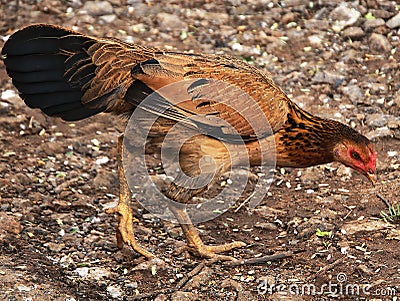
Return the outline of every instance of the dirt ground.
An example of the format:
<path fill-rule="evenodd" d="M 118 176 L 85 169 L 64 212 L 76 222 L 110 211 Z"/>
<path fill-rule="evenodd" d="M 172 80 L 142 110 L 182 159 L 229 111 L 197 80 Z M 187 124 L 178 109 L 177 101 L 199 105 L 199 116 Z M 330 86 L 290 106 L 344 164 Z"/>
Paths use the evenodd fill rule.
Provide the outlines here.
<path fill-rule="evenodd" d="M 165 261 L 163 266 L 154 266 L 126 247 L 119 251 L 116 245 L 114 216 L 104 211 L 117 203 L 118 188 L 116 157 L 117 119 L 109 115 L 102 115 L 71 124 L 45 116 L 38 111 L 27 108 L 18 96 L 0 62 L 0 300 L 9 300 L 340 300 L 397 300 L 400 296 L 400 217 L 392 223 L 381 220 L 380 212 L 389 210 L 383 200 L 392 204 L 400 203 L 400 64 L 400 25 L 396 18 L 400 8 L 396 1 L 366 0 L 347 2 L 332 0 L 240 1 L 165 1 L 115 0 L 91 2 L 82 0 L 22 0 L 16 1 L 0 0 L 0 48 L 12 32 L 26 25 L 42 22 L 63 25 L 93 36 L 110 36 L 150 46 L 199 52 L 234 54 L 271 73 L 275 81 L 301 106 L 313 113 L 343 121 L 374 140 L 378 153 L 378 183 L 374 187 L 359 175 L 335 163 L 307 169 L 279 169 L 267 195 L 255 209 L 249 209 L 246 204 L 238 209 L 244 198 L 225 214 L 198 226 L 206 243 L 215 244 L 241 240 L 248 245 L 228 254 L 242 260 L 283 253 L 291 256 L 262 263 L 231 266 L 207 261 L 188 254 L 174 255 L 174 250 L 184 242 L 180 227 L 153 217 L 136 204 L 135 211 L 138 222 L 134 225 L 139 243 Z"/>

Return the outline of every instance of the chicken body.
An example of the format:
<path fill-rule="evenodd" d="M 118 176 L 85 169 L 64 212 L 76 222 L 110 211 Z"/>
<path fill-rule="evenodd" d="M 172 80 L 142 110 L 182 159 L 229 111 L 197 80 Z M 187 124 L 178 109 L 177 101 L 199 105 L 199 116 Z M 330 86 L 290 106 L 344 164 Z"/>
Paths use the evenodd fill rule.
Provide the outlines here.
<path fill-rule="evenodd" d="M 181 225 L 191 250 L 201 256 L 214 257 L 218 253 L 242 246 L 241 241 L 219 246 L 207 246 L 203 244 L 182 204 L 189 203 L 193 196 L 200 194 L 224 173 L 234 167 L 242 165 L 257 166 L 272 161 L 281 167 L 305 167 L 337 161 L 353 168 L 374 181 L 376 154 L 373 144 L 366 138 L 354 130 L 336 121 L 319 118 L 300 109 L 272 80 L 270 75 L 233 57 L 220 55 L 179 53 L 125 43 L 119 40 L 94 38 L 57 26 L 40 24 L 26 27 L 11 36 L 2 50 L 7 71 L 22 98 L 29 107 L 41 109 L 47 115 L 60 117 L 67 121 L 79 120 L 103 112 L 109 112 L 127 119 L 140 108 L 155 118 L 148 130 L 145 145 L 146 153 L 160 155 L 165 137 L 179 123 L 193 135 L 189 140 L 177 133 L 176 140 L 184 140 L 183 144 L 177 144 L 178 160 L 183 173 L 176 180 L 183 175 L 193 178 L 203 174 L 209 175 L 212 179 L 208 184 L 200 187 L 171 183 L 162 192 L 177 203 L 169 206 Z M 129 206 L 130 194 L 123 171 L 120 167 L 121 188 L 120 203 L 117 211 L 120 215 L 117 237 L 130 245 L 138 252 L 148 257 L 153 255 L 137 245 L 131 229 L 132 215 Z M 206 157 L 211 158 L 209 165 L 199 162 Z M 236 144 L 243 147 L 235 151 Z M 156 95 L 148 101 L 148 95 Z M 123 147 L 120 141 L 120 154 Z M 172 85 L 173 89 L 164 89 Z"/>

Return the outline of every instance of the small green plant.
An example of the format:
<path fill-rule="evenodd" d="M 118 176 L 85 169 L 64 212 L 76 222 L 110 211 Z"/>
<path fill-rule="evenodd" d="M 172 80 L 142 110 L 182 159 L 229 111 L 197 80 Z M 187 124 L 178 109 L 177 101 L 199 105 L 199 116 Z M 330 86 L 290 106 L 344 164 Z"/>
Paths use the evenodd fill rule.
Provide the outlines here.
<path fill-rule="evenodd" d="M 373 20 L 376 18 L 371 14 L 373 13 L 369 12 L 365 15 L 365 19 L 368 20 Z"/>
<path fill-rule="evenodd" d="M 318 227 L 316 230 L 316 236 L 321 237 L 331 237 L 332 233 L 331 231 L 321 231 Z"/>
<path fill-rule="evenodd" d="M 388 210 L 386 211 L 381 210 L 380 214 L 382 218 L 385 222 L 396 223 L 400 223 L 400 204 L 394 205 L 396 204 L 388 206 Z"/>

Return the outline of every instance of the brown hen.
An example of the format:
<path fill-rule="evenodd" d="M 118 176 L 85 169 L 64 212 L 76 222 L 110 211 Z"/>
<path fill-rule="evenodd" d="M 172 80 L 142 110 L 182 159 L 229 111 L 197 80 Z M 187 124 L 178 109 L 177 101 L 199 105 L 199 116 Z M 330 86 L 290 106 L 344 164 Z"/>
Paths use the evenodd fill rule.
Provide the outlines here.
<path fill-rule="evenodd" d="M 193 178 L 204 172 L 213 176 L 209 184 L 199 188 L 187 187 L 166 181 L 163 193 L 177 203 L 168 205 L 182 227 L 190 250 L 200 256 L 210 257 L 229 258 L 218 254 L 244 245 L 241 241 L 217 246 L 208 246 L 203 243 L 182 204 L 187 204 L 195 196 L 200 194 L 232 167 L 243 165 L 247 160 L 251 167 L 275 160 L 270 154 L 276 153 L 276 165 L 282 167 L 305 167 L 337 161 L 356 170 L 374 182 L 375 178 L 376 152 L 373 145 L 368 139 L 344 124 L 314 116 L 299 108 L 272 80 L 270 75 L 233 57 L 221 55 L 180 53 L 141 46 L 107 38 L 102 39 L 91 37 L 57 26 L 40 24 L 27 27 L 13 34 L 6 43 L 2 52 L 7 71 L 25 103 L 32 108 L 39 108 L 47 115 L 60 117 L 68 121 L 80 120 L 101 112 L 108 112 L 128 118 L 139 108 L 156 117 L 146 138 L 146 153 L 160 154 L 163 140 L 176 123 L 181 123 L 195 133 L 195 138 L 189 139 L 179 146 L 179 162 L 184 174 Z M 120 201 L 116 210 L 119 215 L 117 237 L 119 247 L 123 241 L 145 257 L 152 258 L 153 254 L 139 246 L 135 239 L 132 226 L 132 212 L 130 208 L 131 193 L 122 166 L 123 143 L 120 137 L 119 144 Z M 235 145 L 239 141 L 243 143 L 244 149 L 235 153 L 229 151 L 229 145 Z M 212 158 L 213 166 L 198 164 L 206 156 Z M 181 86 L 173 89 L 163 90 L 167 85 L 183 82 Z M 144 99 L 156 91 L 157 95 L 148 101 Z M 178 133 L 177 140 L 181 139 Z"/>

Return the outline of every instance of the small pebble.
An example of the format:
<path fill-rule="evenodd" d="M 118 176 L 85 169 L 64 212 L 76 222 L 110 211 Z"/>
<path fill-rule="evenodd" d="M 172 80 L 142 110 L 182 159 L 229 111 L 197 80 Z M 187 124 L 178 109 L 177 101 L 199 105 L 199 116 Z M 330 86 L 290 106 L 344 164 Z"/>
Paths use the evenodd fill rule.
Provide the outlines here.
<path fill-rule="evenodd" d="M 399 13 L 387 21 L 386 25 L 390 28 L 396 28 L 400 27 L 400 11 Z"/>
<path fill-rule="evenodd" d="M 119 286 L 115 285 L 111 285 L 107 287 L 107 292 L 111 297 L 115 299 L 119 298 L 123 295 L 123 291 L 122 290 Z"/>

